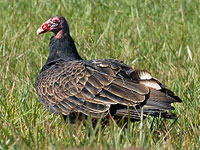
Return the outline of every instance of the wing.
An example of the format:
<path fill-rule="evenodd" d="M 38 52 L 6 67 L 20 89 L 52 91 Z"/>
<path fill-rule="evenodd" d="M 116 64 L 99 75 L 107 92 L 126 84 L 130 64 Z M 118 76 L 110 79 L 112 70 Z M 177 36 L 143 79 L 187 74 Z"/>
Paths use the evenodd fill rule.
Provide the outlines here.
<path fill-rule="evenodd" d="M 137 105 L 145 100 L 145 96 L 150 90 L 144 85 L 134 82 L 127 78 L 119 74 L 122 70 L 120 62 L 116 61 L 104 60 L 97 60 L 95 61 L 85 61 L 87 62 L 78 61 L 64 62 L 55 64 L 54 66 L 43 72 L 37 77 L 36 82 L 36 88 L 38 96 L 45 106 L 55 113 L 61 113 L 65 115 L 69 114 L 71 112 L 81 112 L 87 115 L 89 114 L 93 117 L 100 117 L 104 113 L 108 112 L 110 105 L 119 103 L 123 105 L 128 105 L 133 106 Z"/>
<path fill-rule="evenodd" d="M 73 61 L 56 63 L 54 66 L 46 70 L 39 75 L 36 80 L 36 88 L 39 98 L 45 106 L 49 109 L 54 113 L 60 113 L 66 115 L 70 114 L 72 112 L 80 112 L 87 115 L 91 114 L 91 117 L 98 118 L 108 113 L 111 106 L 119 104 L 122 106 L 129 106 L 133 108 L 142 105 L 147 104 L 146 107 L 158 109 L 159 107 L 155 107 L 156 103 L 159 106 L 160 98 L 165 102 L 166 107 L 170 107 L 169 98 L 173 103 L 174 99 L 170 97 L 166 97 L 162 92 L 157 92 L 163 90 L 164 86 L 150 75 L 148 72 L 136 70 L 126 65 L 122 62 L 115 60 L 110 59 L 106 60 L 104 59 L 102 60 L 78 61 Z M 119 110 L 115 112 L 121 115 L 126 112 Z M 152 100 L 147 103 L 147 99 L 151 99 Z"/>

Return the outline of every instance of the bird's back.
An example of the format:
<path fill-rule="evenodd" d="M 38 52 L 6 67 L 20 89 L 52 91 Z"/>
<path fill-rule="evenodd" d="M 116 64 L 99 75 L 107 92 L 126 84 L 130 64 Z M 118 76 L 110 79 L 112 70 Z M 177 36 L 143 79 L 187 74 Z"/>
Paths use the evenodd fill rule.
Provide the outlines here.
<path fill-rule="evenodd" d="M 109 59 L 102 59 L 100 60 L 96 60 L 58 61 L 48 69 L 40 73 L 36 80 L 36 88 L 38 96 L 44 105 L 51 111 L 58 114 L 68 115 L 71 113 L 78 112 L 86 115 L 90 115 L 94 118 L 106 117 L 109 112 L 112 116 L 121 117 L 130 115 L 131 118 L 135 120 L 139 120 L 142 112 L 145 118 L 146 115 L 160 116 L 173 119 L 174 115 L 167 112 L 167 110 L 175 109 L 169 104 L 176 102 L 181 102 L 180 98 L 174 95 L 171 91 L 167 89 L 156 79 L 151 76 L 148 72 L 140 70 L 136 70 L 120 61 Z"/>

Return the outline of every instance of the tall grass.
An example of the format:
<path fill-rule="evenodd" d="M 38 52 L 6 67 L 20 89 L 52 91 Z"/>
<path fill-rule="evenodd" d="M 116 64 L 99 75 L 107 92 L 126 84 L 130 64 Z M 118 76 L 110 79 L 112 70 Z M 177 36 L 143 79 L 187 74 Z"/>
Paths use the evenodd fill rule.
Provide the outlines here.
<path fill-rule="evenodd" d="M 164 149 L 200 149 L 200 29 L 200 2 L 196 0 L 117 0 L 98 0 L 94 1 L 80 0 L 57 1 L 45 0 L 9 0 L 0 0 L 0 94 L 0 149 L 43 149 L 88 148 L 104 149 L 139 148 Z M 183 103 L 175 105 L 175 113 L 180 117 L 176 120 L 165 120 L 157 118 L 148 118 L 141 122 L 130 124 L 129 128 L 124 129 L 119 127 L 113 122 L 112 122 L 102 130 L 100 125 L 97 129 L 92 129 L 90 123 L 84 126 L 82 122 L 73 125 L 65 122 L 59 116 L 55 116 L 50 113 L 42 106 L 37 97 L 34 86 L 35 79 L 46 60 L 48 55 L 48 45 L 51 33 L 48 33 L 40 37 L 36 36 L 36 31 L 39 26 L 50 17 L 61 14 L 66 17 L 70 26 L 71 34 L 75 41 L 78 50 L 81 56 L 86 59 L 109 58 L 113 58 L 121 60 L 135 68 L 148 70 L 157 78 L 182 98 Z"/>

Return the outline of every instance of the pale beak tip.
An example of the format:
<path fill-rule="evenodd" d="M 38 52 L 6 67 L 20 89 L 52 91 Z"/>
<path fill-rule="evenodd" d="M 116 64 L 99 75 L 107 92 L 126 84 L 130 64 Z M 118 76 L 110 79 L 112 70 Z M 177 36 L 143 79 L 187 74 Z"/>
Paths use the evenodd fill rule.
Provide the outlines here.
<path fill-rule="evenodd" d="M 40 28 L 38 29 L 37 30 L 37 35 L 40 35 L 43 31 L 44 30 Z"/>

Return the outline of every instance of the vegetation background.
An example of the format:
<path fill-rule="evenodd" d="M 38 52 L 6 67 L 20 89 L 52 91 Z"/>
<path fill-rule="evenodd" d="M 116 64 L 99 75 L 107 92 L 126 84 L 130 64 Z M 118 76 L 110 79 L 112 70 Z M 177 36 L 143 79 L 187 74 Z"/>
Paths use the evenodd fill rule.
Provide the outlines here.
<path fill-rule="evenodd" d="M 131 149 L 135 148 L 166 149 L 200 149 L 200 29 L 200 0 L 96 0 L 95 1 L 83 0 L 0 0 L 0 94 L 0 149 L 60 149 L 73 148 L 88 149 L 92 148 L 99 149 Z M 75 41 L 78 50 L 81 56 L 86 59 L 109 58 L 113 58 L 121 60 L 135 68 L 144 69 L 149 71 L 157 78 L 182 98 L 183 103 L 174 105 L 176 109 L 174 112 L 180 117 L 176 120 L 165 120 L 151 117 L 131 125 L 126 129 L 121 128 L 112 122 L 102 131 L 100 126 L 93 130 L 89 122 L 85 127 L 82 123 L 72 125 L 68 123 L 64 123 L 63 119 L 50 113 L 42 106 L 37 97 L 34 86 L 35 79 L 46 60 L 48 55 L 48 46 L 49 40 L 52 34 L 48 33 L 39 37 L 36 35 L 36 31 L 44 21 L 55 15 L 62 15 L 66 17 L 70 26 L 71 34 Z"/>

